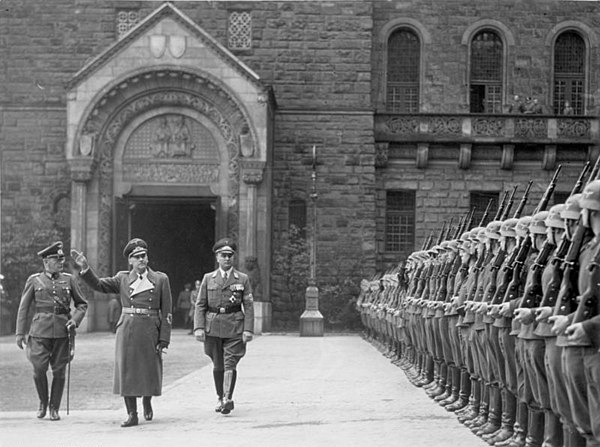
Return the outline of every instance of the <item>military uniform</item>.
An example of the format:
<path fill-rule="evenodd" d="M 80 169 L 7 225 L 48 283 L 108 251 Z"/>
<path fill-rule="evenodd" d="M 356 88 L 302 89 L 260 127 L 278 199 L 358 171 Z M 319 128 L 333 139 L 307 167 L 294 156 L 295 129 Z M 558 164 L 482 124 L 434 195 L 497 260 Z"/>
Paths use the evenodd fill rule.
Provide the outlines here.
<path fill-rule="evenodd" d="M 170 342 L 172 323 L 172 298 L 169 279 L 165 273 L 152 270 L 145 263 L 142 273 L 134 268 L 129 271 L 120 271 L 112 277 L 99 278 L 91 268 L 83 269 L 79 276 L 93 289 L 102 293 L 120 294 L 122 312 L 116 326 L 115 363 L 113 382 L 113 393 L 124 397 L 128 418 L 121 426 L 128 427 L 138 424 L 136 396 L 144 396 L 144 418 L 149 421 L 154 417 L 150 402 L 151 396 L 161 396 L 163 373 L 162 349 L 168 347 Z M 134 259 L 146 259 L 147 245 L 142 239 L 134 238 L 126 245 L 123 254 L 133 266 Z"/>
<path fill-rule="evenodd" d="M 232 397 L 237 377 L 237 364 L 246 352 L 245 332 L 252 334 L 254 329 L 254 315 L 252 289 L 249 278 L 246 274 L 231 267 L 228 271 L 224 272 L 221 268 L 204 275 L 196 302 L 194 322 L 194 332 L 203 331 L 205 336 L 204 347 L 205 352 L 211 359 L 213 363 L 213 376 L 219 401 L 216 411 L 228 414 L 233 408 L 233 402 Z M 217 254 L 226 254 L 231 258 L 237 247 L 230 239 L 222 239 L 213 246 L 213 251 Z"/>
<path fill-rule="evenodd" d="M 86 313 L 87 304 L 74 277 L 70 274 L 59 271 L 52 273 L 46 271 L 29 276 L 27 280 L 22 294 L 17 316 L 16 336 L 28 338 L 26 345 L 27 356 L 34 368 L 34 381 L 40 401 L 38 417 L 43 418 L 50 403 L 50 418 L 54 420 L 59 419 L 58 413 L 64 388 L 66 368 L 71 356 L 67 323 L 71 320 L 78 326 Z M 37 254 L 45 260 L 52 259 L 64 259 L 62 242 L 57 242 Z M 52 369 L 53 377 L 50 398 L 48 400 L 48 385 L 46 373 L 49 365 Z M 71 301 L 73 301 L 75 308 L 71 313 Z"/>

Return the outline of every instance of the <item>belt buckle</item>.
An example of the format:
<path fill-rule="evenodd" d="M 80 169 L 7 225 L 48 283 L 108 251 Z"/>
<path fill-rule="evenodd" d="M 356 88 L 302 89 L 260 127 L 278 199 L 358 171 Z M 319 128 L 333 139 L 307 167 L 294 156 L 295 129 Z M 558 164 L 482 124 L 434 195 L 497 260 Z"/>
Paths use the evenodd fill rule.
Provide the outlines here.
<path fill-rule="evenodd" d="M 142 309 L 140 308 L 135 308 L 135 312 L 136 314 L 140 314 L 142 313 Z"/>
<path fill-rule="evenodd" d="M 226 309 L 223 307 L 219 307 L 219 313 L 225 313 Z"/>

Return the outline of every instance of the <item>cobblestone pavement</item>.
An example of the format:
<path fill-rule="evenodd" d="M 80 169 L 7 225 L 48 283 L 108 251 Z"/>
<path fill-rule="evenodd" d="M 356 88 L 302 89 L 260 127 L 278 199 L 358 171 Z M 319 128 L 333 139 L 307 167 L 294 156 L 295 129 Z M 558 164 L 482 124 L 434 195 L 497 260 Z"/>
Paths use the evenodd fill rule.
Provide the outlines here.
<path fill-rule="evenodd" d="M 0 411 L 0 446 L 88 447 L 141 446 L 198 446 L 202 445 L 260 447 L 299 446 L 386 446 L 429 447 L 444 446 L 479 447 L 487 445 L 458 422 L 455 417 L 429 399 L 422 390 L 411 385 L 400 368 L 393 365 L 372 346 L 357 335 L 314 337 L 300 337 L 296 334 L 262 334 L 248 346 L 248 354 L 239 364 L 234 411 L 226 416 L 214 412 L 215 397 L 210 366 L 203 366 L 165 386 L 163 396 L 153 399 L 155 418 L 152 422 L 141 421 L 138 427 L 120 428 L 120 422 L 126 418 L 124 408 L 100 410 L 71 410 L 69 415 L 61 408 L 62 421 L 56 422 L 35 419 L 35 400 L 32 411 Z M 190 362 L 195 361 L 197 349 L 191 336 L 181 342 L 189 344 Z"/>

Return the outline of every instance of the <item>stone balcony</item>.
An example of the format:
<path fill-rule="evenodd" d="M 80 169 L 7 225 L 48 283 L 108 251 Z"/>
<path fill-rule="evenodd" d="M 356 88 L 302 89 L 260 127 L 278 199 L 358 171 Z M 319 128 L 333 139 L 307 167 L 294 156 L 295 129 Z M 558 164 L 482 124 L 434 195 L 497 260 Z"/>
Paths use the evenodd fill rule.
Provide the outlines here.
<path fill-rule="evenodd" d="M 584 116 L 529 115 L 520 114 L 516 115 L 500 114 L 495 115 L 475 114 L 428 114 L 375 114 L 375 139 L 377 143 L 377 152 L 378 166 L 387 159 L 386 152 L 390 143 L 415 144 L 417 149 L 417 167 L 422 168 L 427 166 L 429 144 L 451 144 L 460 146 L 459 166 L 464 169 L 469 167 L 472 146 L 490 144 L 502 146 L 503 151 L 501 165 L 502 169 L 512 169 L 515 146 L 522 145 L 545 145 L 543 165 L 545 169 L 555 169 L 557 147 L 571 145 L 588 146 L 590 151 L 598 152 L 600 121 L 598 117 Z"/>

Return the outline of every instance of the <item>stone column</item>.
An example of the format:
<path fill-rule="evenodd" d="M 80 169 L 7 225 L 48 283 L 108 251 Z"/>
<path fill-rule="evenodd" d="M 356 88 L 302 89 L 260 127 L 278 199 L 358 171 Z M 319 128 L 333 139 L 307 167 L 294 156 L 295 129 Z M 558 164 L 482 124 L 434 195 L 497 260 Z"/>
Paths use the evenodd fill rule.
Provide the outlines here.
<path fill-rule="evenodd" d="M 242 165 L 242 178 L 247 187 L 247 208 L 246 221 L 245 252 L 246 254 L 245 265 L 254 265 L 254 269 L 260 272 L 257 253 L 257 216 L 258 212 L 257 205 L 257 191 L 258 185 L 262 182 L 265 163 L 260 161 L 247 160 L 243 160 Z M 255 333 L 259 334 L 270 329 L 271 323 L 271 302 L 262 301 L 262 296 L 257 292 L 254 297 L 255 327 Z M 253 279 L 253 286 L 256 287 L 256 279 Z"/>
<path fill-rule="evenodd" d="M 85 253 L 86 249 L 86 229 L 87 209 L 86 205 L 87 197 L 87 183 L 92 179 L 93 157 L 79 157 L 68 160 L 71 173 L 71 233 L 71 248 L 74 248 Z M 93 329 L 88 322 L 93 321 L 94 307 L 93 302 L 88 301 L 88 310 L 85 317 L 79 327 L 79 331 L 87 332 Z"/>

